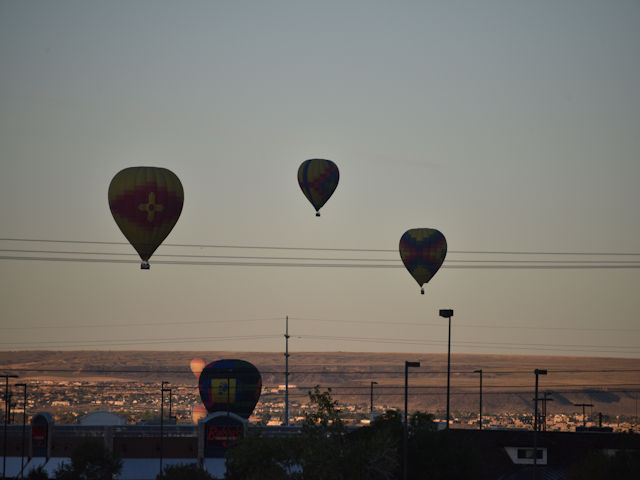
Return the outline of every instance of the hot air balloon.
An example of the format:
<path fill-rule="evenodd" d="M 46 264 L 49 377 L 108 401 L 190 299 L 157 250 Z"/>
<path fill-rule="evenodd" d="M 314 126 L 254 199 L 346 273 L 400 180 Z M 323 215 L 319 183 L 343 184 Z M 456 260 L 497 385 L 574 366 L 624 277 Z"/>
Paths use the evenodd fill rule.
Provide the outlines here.
<path fill-rule="evenodd" d="M 202 419 L 206 417 L 208 412 L 204 406 L 205 405 L 199 404 L 194 404 L 192 407 L 192 422 L 196 424 L 197 424 L 200 419 Z"/>
<path fill-rule="evenodd" d="M 191 360 L 190 365 L 191 370 L 197 379 L 198 377 L 199 379 L 200 374 L 205 366 L 206 365 L 206 361 L 204 359 L 200 358 L 195 358 Z"/>
<path fill-rule="evenodd" d="M 261 375 L 255 366 L 246 361 L 233 359 L 217 360 L 209 364 L 202 370 L 199 379 L 199 391 L 203 403 L 209 413 L 218 412 L 227 412 L 234 413 L 246 419 L 251 415 L 260 397 L 262 385 Z"/>
<path fill-rule="evenodd" d="M 447 243 L 443 234 L 439 231 L 435 229 L 425 228 L 417 228 L 406 231 L 402 236 L 399 243 L 399 252 L 405 266 L 409 272 L 421 287 L 421 293 L 424 294 L 424 290 L 423 285 L 429 282 L 439 269 L 444 261 L 447 251 Z"/>
<path fill-rule="evenodd" d="M 115 221 L 122 232 L 141 257 L 141 269 L 149 269 L 149 259 L 157 248 L 168 235 L 176 223 L 182 211 L 184 196 L 182 185 L 177 176 L 168 169 L 155 167 L 131 167 L 120 171 L 113 178 L 109 186 L 108 193 L 109 206 Z"/>
<path fill-rule="evenodd" d="M 304 194 L 316 210 L 316 216 L 320 216 L 319 210 L 329 199 L 337 187 L 339 180 L 339 171 L 337 166 L 333 161 L 322 159 L 310 159 L 303 162 L 298 169 L 298 182 Z"/>

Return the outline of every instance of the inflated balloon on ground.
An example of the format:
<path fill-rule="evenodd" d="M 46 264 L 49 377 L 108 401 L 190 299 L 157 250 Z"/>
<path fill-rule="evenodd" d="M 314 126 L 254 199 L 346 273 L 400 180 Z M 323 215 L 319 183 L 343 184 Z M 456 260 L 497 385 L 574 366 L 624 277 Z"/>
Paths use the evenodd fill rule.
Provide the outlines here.
<path fill-rule="evenodd" d="M 234 413 L 244 418 L 248 418 L 253 411 L 260 397 L 262 385 L 261 375 L 257 368 L 249 362 L 235 359 L 226 359 L 213 362 L 204 367 L 200 374 L 198 383 L 201 398 L 204 405 L 209 413 L 220 411 Z"/>

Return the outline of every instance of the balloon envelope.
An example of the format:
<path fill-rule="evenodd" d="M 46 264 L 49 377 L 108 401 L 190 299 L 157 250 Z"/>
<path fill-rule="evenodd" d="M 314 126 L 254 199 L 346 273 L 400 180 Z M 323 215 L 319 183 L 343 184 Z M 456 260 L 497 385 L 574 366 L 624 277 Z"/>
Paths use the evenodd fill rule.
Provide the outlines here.
<path fill-rule="evenodd" d="M 199 420 L 206 417 L 208 413 L 204 405 L 200 404 L 194 404 L 192 408 L 192 422 L 197 424 Z"/>
<path fill-rule="evenodd" d="M 419 228 L 406 231 L 402 236 L 399 243 L 399 252 L 405 266 L 409 272 L 421 287 L 426 283 L 434 276 L 441 266 L 445 258 L 447 251 L 447 243 L 443 234 L 436 229 L 424 228 Z"/>
<path fill-rule="evenodd" d="M 234 413 L 244 418 L 248 418 L 253 411 L 260 397 L 262 384 L 261 375 L 255 366 L 246 361 L 233 359 L 217 360 L 209 364 L 200 372 L 199 383 L 200 395 L 203 403 L 209 413 L 220 411 Z"/>
<path fill-rule="evenodd" d="M 298 182 L 304 194 L 316 210 L 316 216 L 319 216 L 319 209 L 324 205 L 334 192 L 339 182 L 339 171 L 337 165 L 330 160 L 320 159 L 310 159 L 303 162 L 298 169 Z"/>
<path fill-rule="evenodd" d="M 200 358 L 195 358 L 191 360 L 190 364 L 190 368 L 192 372 L 195 376 L 197 378 L 199 378 L 200 374 L 205 366 L 206 365 L 206 361 L 204 359 Z"/>
<path fill-rule="evenodd" d="M 168 169 L 155 167 L 131 167 L 118 172 L 113 178 L 109 186 L 108 193 L 109 206 L 115 221 L 122 232 L 138 253 L 143 261 L 143 269 L 147 265 L 150 257 L 171 231 L 180 216 L 183 207 L 184 195 L 182 184 L 176 175 Z"/>

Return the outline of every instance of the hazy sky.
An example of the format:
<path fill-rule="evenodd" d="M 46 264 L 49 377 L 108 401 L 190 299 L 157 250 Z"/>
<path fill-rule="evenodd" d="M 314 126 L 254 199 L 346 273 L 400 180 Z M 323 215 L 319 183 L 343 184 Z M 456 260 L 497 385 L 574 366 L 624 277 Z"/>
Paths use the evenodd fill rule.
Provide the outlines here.
<path fill-rule="evenodd" d="M 453 352 L 640 356 L 640 28 L 640 4 L 637 0 L 459 1 L 48 1 L 0 0 L 0 269 L 0 349 L 119 348 L 282 351 L 285 315 L 290 315 L 291 350 L 446 352 L 447 328 L 437 309 L 453 307 Z M 141 271 L 130 245 L 39 243 L 6 239 L 72 240 L 86 242 L 125 242 L 107 207 L 107 187 L 118 170 L 134 165 L 166 166 L 180 177 L 186 194 L 183 213 L 166 244 L 348 249 L 356 251 L 161 247 L 151 259 L 151 271 Z M 415 227 L 438 228 L 447 238 L 450 252 L 443 268 L 428 285 L 424 296 L 401 263 L 396 249 L 402 232 Z M 297 166 L 307 158 L 330 158 L 340 167 L 340 184 L 318 219 L 297 185 Z M 636 255 L 567 255 L 481 254 L 476 251 L 506 252 L 623 253 Z M 16 257 L 93 259 L 105 262 L 25 260 Z M 322 267 L 281 266 L 297 262 L 319 257 Z M 495 269 L 508 259 L 529 268 Z M 206 262 L 238 262 L 252 265 L 211 265 Z M 169 257 L 165 255 L 219 256 L 224 258 Z M 89 253 L 53 255 L 52 250 Z M 366 268 L 335 266 L 361 262 Z M 252 266 L 257 261 L 280 266 Z M 270 257 L 264 260 L 228 257 Z"/>

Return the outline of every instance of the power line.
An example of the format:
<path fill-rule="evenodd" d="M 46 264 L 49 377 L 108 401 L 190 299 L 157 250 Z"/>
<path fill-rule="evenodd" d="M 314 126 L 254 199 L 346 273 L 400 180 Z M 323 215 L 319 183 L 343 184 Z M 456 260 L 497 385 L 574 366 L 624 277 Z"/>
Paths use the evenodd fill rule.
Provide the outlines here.
<path fill-rule="evenodd" d="M 192 374 L 188 368 L 177 370 L 165 369 L 134 368 L 125 370 L 102 367 L 50 368 L 38 366 L 33 368 L 27 367 L 16 367 L 6 366 L 2 369 L 19 372 L 44 372 L 67 373 L 134 373 L 157 374 Z M 317 374 L 321 375 L 352 374 L 371 375 L 369 374 L 403 375 L 402 369 L 394 370 L 350 370 L 343 368 L 330 371 L 323 370 L 290 370 L 291 374 Z M 571 373 L 575 374 L 584 373 L 639 373 L 640 369 L 559 369 L 547 368 L 550 373 Z M 495 374 L 509 374 L 518 375 L 531 373 L 531 369 L 513 370 L 508 371 L 483 367 L 483 372 L 488 375 Z M 418 367 L 412 375 L 444 375 L 448 371 L 423 371 Z M 453 369 L 452 374 L 466 374 L 470 376 L 475 376 L 475 370 L 458 370 Z M 260 370 L 264 374 L 285 375 L 285 370 Z"/>
<path fill-rule="evenodd" d="M 298 267 L 309 268 L 313 267 L 322 268 L 364 268 L 373 269 L 404 268 L 403 265 L 330 263 L 284 263 L 265 262 L 199 261 L 183 261 L 155 260 L 152 264 L 161 265 L 206 266 L 247 267 Z M 640 269 L 640 263 L 631 262 L 623 264 L 616 264 L 609 262 L 602 264 L 566 264 L 560 262 L 556 264 L 497 264 L 475 265 L 453 265 L 443 264 L 441 268 L 445 269 L 492 270 L 502 269 L 507 270 L 574 270 L 597 269 Z M 0 260 L 57 262 L 92 263 L 133 264 L 138 262 L 134 260 L 88 258 L 17 256 L 0 255 Z"/>
<path fill-rule="evenodd" d="M 162 246 L 170 247 L 193 248 L 213 248 L 236 249 L 279 250 L 320 251 L 366 252 L 378 252 L 397 253 L 396 249 L 351 248 L 335 248 L 301 247 L 268 246 L 250 245 L 216 244 L 182 244 L 166 243 Z M 503 255 L 566 255 L 609 256 L 640 256 L 640 253 L 624 252 L 585 252 L 533 251 L 497 251 L 475 250 L 449 250 L 449 253 L 470 254 Z M 19 242 L 48 243 L 83 244 L 100 245 L 130 245 L 126 242 L 102 241 L 72 240 L 48 239 L 20 238 L 0 238 L 0 241 Z"/>
<path fill-rule="evenodd" d="M 206 258 L 245 260 L 266 260 L 311 261 L 317 262 L 338 261 L 369 262 L 393 262 L 402 267 L 400 259 L 367 258 L 321 257 L 285 257 L 261 256 L 215 255 L 174 254 L 155 254 L 153 259 L 162 258 L 189 258 L 208 259 Z M 509 264 L 566 265 L 593 265 L 638 264 L 640 260 L 510 260 L 446 259 L 445 265 L 454 263 L 467 264 Z M 137 259 L 138 255 L 134 253 L 126 253 L 83 251 L 28 249 L 0 249 L 0 252 L 59 255 L 120 256 L 133 257 Z M 10 258 L 20 259 L 24 257 L 12 256 Z M 54 259 L 59 257 L 50 257 Z"/>
<path fill-rule="evenodd" d="M 281 338 L 280 334 L 264 334 L 262 335 L 254 335 L 197 337 L 141 339 L 128 339 L 116 340 L 110 339 L 88 340 L 61 340 L 18 342 L 0 342 L 0 345 L 8 345 L 17 346 L 26 344 L 31 345 L 85 345 L 89 344 L 98 345 L 131 345 L 165 343 L 184 343 L 208 341 L 249 340 L 269 339 Z M 470 347 L 479 347 L 490 346 L 494 348 L 504 347 L 537 349 L 541 347 L 549 347 L 553 349 L 581 349 L 595 349 L 602 348 L 618 350 L 629 350 L 634 351 L 639 350 L 639 346 L 604 345 L 592 344 L 588 345 L 572 344 L 522 343 L 502 342 L 483 342 L 455 341 L 455 345 Z M 445 345 L 445 340 L 421 340 L 360 337 L 309 335 L 292 335 L 293 338 L 312 340 L 344 341 L 370 343 L 383 343 L 421 345 Z"/>
<path fill-rule="evenodd" d="M 267 317 L 265 318 L 218 320 L 208 320 L 169 322 L 145 322 L 139 323 L 131 322 L 121 323 L 81 324 L 55 325 L 7 326 L 0 326 L 0 330 L 30 330 L 53 329 L 57 330 L 67 328 L 77 329 L 82 328 L 107 328 L 130 327 L 174 326 L 197 325 L 208 325 L 241 323 L 282 321 L 284 317 Z M 579 332 L 583 331 L 604 332 L 640 332 L 640 329 L 598 328 L 580 327 L 582 328 L 568 327 L 501 325 L 477 325 L 465 323 L 456 323 L 456 327 L 487 329 L 507 329 L 542 330 L 546 331 L 555 330 Z M 396 326 L 400 325 L 424 327 L 443 327 L 445 323 L 391 321 L 385 322 L 365 320 L 307 318 L 289 316 L 289 319 L 303 322 L 324 323 L 355 324 Z"/>

